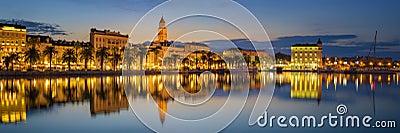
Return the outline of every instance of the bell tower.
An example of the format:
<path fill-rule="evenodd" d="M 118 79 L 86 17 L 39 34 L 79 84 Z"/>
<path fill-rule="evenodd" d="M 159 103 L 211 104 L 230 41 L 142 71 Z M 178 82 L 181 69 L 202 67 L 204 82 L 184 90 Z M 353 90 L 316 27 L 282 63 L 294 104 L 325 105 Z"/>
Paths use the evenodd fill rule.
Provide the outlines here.
<path fill-rule="evenodd" d="M 158 33 L 158 41 L 161 42 L 166 42 L 167 40 L 167 30 L 165 25 L 165 21 L 163 17 L 162 17 L 159 24 Z"/>

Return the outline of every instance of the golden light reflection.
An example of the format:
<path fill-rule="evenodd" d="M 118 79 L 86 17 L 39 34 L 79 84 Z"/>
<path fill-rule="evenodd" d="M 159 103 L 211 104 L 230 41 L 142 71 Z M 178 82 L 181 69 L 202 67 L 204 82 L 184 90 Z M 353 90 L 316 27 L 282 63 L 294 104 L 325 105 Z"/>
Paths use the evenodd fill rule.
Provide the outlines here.
<path fill-rule="evenodd" d="M 294 86 L 291 86 L 291 90 L 290 92 L 291 98 L 313 99 L 321 100 L 322 90 L 322 75 L 318 75 L 317 73 L 292 73 L 290 76 L 292 85 L 294 82 Z"/>
<path fill-rule="evenodd" d="M 84 78 L 79 80 L 75 78 L 36 79 L 0 79 L 0 87 L 3 88 L 0 92 L 0 99 L 1 103 L 0 107 L 1 123 L 16 123 L 27 120 L 27 111 L 34 110 L 50 109 L 51 106 L 56 103 L 71 103 L 89 101 L 90 103 L 90 111 L 92 115 L 101 114 L 108 114 L 112 112 L 118 112 L 122 109 L 128 109 L 129 105 L 125 95 L 122 82 L 116 77 L 108 78 L 113 82 L 104 82 L 103 78 L 95 77 L 88 78 Z"/>

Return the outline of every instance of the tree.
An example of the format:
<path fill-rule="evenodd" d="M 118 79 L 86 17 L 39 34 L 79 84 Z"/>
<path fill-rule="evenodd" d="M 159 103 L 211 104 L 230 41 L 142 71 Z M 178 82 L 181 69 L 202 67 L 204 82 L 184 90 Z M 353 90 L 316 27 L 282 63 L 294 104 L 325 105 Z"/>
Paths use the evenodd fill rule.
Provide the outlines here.
<path fill-rule="evenodd" d="M 50 72 L 52 69 L 52 63 L 53 55 L 59 54 L 58 53 L 58 51 L 56 51 L 54 46 L 46 46 L 44 51 L 43 52 L 44 55 L 49 57 L 50 68 Z"/>
<path fill-rule="evenodd" d="M 7 71 L 9 70 L 9 66 L 11 62 L 12 64 L 11 57 L 9 56 L 5 56 L 3 57 L 4 61 L 3 60 L 4 66 L 5 66 Z"/>
<path fill-rule="evenodd" d="M 34 64 L 39 60 L 40 56 L 40 51 L 36 49 L 36 47 L 35 46 L 31 46 L 26 52 L 25 50 L 24 56 L 25 62 L 29 63 L 29 70 L 32 70 L 32 64 Z"/>
<path fill-rule="evenodd" d="M 101 70 L 103 70 L 103 65 L 106 59 L 110 54 L 108 52 L 108 48 L 104 47 L 101 47 L 100 49 L 96 51 L 96 57 L 100 59 L 100 62 Z"/>
<path fill-rule="evenodd" d="M 179 59 L 179 55 L 177 54 L 172 54 L 173 65 L 174 69 L 178 67 L 176 67 L 177 65 L 177 60 Z"/>
<path fill-rule="evenodd" d="M 9 70 L 9 66 L 11 63 L 11 67 L 13 71 L 14 69 L 14 64 L 18 62 L 19 61 L 19 57 L 17 52 L 14 52 L 9 55 L 3 57 L 4 61 L 3 62 L 6 68 L 6 70 Z"/>
<path fill-rule="evenodd" d="M 28 39 L 27 44 L 29 47 L 33 47 L 36 48 L 36 46 L 41 44 L 39 40 L 37 39 L 39 38 L 34 38 L 36 37 Z"/>
<path fill-rule="evenodd" d="M 71 62 L 76 62 L 77 60 L 77 58 L 76 58 L 74 49 L 68 49 L 63 53 L 62 57 L 63 63 L 68 63 L 68 68 L 69 72 L 71 70 L 70 67 Z"/>
<path fill-rule="evenodd" d="M 201 58 L 202 64 L 202 69 L 206 69 L 204 67 L 205 62 L 209 60 L 207 59 L 210 57 L 208 57 L 204 54 L 202 54 L 200 58 Z"/>
<path fill-rule="evenodd" d="M 121 59 L 122 59 L 121 54 L 119 54 L 119 51 L 117 47 L 113 47 L 112 50 L 111 60 L 113 67 L 114 71 L 115 71 L 118 64 Z"/>
<path fill-rule="evenodd" d="M 130 48 L 128 46 L 128 48 L 124 53 L 124 60 L 127 64 L 127 70 L 131 70 L 131 66 L 134 60 L 135 60 L 134 55 L 137 53 L 138 49 L 134 47 Z"/>
<path fill-rule="evenodd" d="M 81 50 L 80 53 L 81 57 L 80 55 L 80 60 L 84 60 L 85 68 L 86 71 L 87 69 L 87 63 L 92 60 L 94 60 L 94 56 L 93 55 L 94 51 L 92 46 L 88 46 L 90 47 L 86 47 Z"/>
<path fill-rule="evenodd" d="M 2 59 L 4 59 L 3 56 L 3 52 L 4 54 L 3 49 L 1 44 L 0 46 L 0 63 L 2 63 Z M 0 69 L 1 69 L 1 68 L 0 67 Z"/>
<path fill-rule="evenodd" d="M 77 41 L 76 43 L 75 41 L 73 48 L 74 46 L 75 52 L 75 56 L 77 59 L 76 63 L 75 61 L 77 67 L 78 65 L 79 51 L 80 48 L 81 50 L 81 45 L 79 41 Z"/>
<path fill-rule="evenodd" d="M 215 60 L 217 57 L 216 58 L 217 54 L 210 52 L 208 52 L 207 55 L 208 59 L 207 57 L 208 68 L 209 70 L 213 69 L 211 67 L 214 63 L 215 65 Z"/>
<path fill-rule="evenodd" d="M 14 64 L 19 62 L 19 58 L 20 58 L 18 53 L 16 52 L 14 52 L 10 54 L 11 61 L 11 65 L 13 72 L 14 70 Z"/>
<path fill-rule="evenodd" d="M 143 61 L 147 53 L 147 49 L 143 47 L 140 47 L 139 50 L 139 54 L 138 52 L 139 57 L 139 61 L 140 65 L 139 63 L 140 69 L 141 72 L 143 69 Z"/>

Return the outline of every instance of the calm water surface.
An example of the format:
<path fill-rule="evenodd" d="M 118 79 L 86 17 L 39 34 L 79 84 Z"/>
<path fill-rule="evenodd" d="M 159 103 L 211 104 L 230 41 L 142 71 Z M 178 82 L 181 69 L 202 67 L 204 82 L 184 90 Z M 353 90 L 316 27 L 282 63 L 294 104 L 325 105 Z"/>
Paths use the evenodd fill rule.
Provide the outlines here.
<path fill-rule="evenodd" d="M 121 77 L 119 76 L 95 77 L 47 78 L 0 79 L 1 99 L 0 112 L 1 116 L 0 132 L 7 132 L 130 132 L 152 132 L 134 116 L 129 106 L 129 100 L 141 100 L 145 103 L 154 101 L 158 104 L 158 108 L 149 108 L 149 114 L 155 114 L 156 119 L 154 123 L 165 125 L 169 124 L 165 112 L 184 118 L 201 118 L 215 112 L 225 101 L 230 91 L 240 91 L 241 86 L 250 86 L 249 102 L 254 101 L 257 93 L 261 89 L 272 89 L 267 87 L 271 84 L 275 84 L 275 92 L 268 110 L 269 115 L 279 115 L 291 116 L 314 115 L 318 116 L 336 113 L 336 105 L 345 104 L 348 108 L 348 114 L 365 115 L 370 115 L 379 120 L 396 120 L 399 127 L 400 119 L 400 87 L 399 82 L 400 74 L 384 74 L 380 75 L 364 74 L 328 74 L 306 73 L 285 73 L 276 75 L 276 81 L 271 81 L 267 73 L 260 73 L 250 76 L 250 83 L 235 82 L 239 79 L 236 75 L 215 75 L 216 82 L 207 83 L 197 75 L 173 75 L 167 79 L 180 81 L 183 88 L 188 92 L 193 93 L 200 92 L 204 97 L 213 93 L 209 91 L 200 91 L 201 86 L 208 85 L 217 86 L 213 98 L 207 102 L 212 102 L 214 106 L 207 106 L 198 110 L 183 109 L 180 103 L 172 99 L 161 84 L 163 77 L 159 75 Z M 343 128 L 332 128 L 328 127 L 320 128 L 272 128 L 268 127 L 248 126 L 247 122 L 252 108 L 252 104 L 246 104 L 245 109 L 233 123 L 222 132 L 245 132 L 294 131 L 298 132 L 321 131 L 328 132 L 381 131 L 388 131 L 397 132 L 398 128 L 391 129 Z M 176 86 L 175 82 L 164 81 L 167 85 Z M 124 87 L 132 88 L 125 93 Z M 230 83 L 236 83 L 233 88 Z"/>

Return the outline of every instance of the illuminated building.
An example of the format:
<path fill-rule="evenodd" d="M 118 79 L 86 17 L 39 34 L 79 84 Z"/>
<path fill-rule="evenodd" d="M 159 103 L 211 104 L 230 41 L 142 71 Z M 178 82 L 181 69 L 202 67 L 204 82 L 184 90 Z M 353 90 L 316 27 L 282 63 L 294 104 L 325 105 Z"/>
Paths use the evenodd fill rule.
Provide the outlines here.
<path fill-rule="evenodd" d="M 52 42 L 53 42 L 52 38 L 48 36 L 34 35 L 26 35 L 26 42 L 29 42 L 35 40 L 38 45 L 36 45 L 37 51 L 38 49 L 40 53 L 43 53 L 46 47 L 48 46 L 52 46 Z M 36 67 L 33 68 L 38 68 L 42 69 L 46 67 L 49 63 L 49 61 L 48 56 L 40 56 L 39 61 L 37 63 Z M 22 66 L 23 69 L 26 66 Z M 55 59 L 54 57 L 53 61 Z"/>
<path fill-rule="evenodd" d="M 185 42 L 184 47 L 185 52 L 189 52 L 200 51 L 210 51 L 210 49 L 207 45 L 200 43 L 186 43 Z"/>
<path fill-rule="evenodd" d="M 67 63 L 64 62 L 63 64 L 62 60 L 62 56 L 64 52 L 68 49 L 73 49 L 75 50 L 75 46 L 79 46 L 81 48 L 88 47 L 93 44 L 88 42 L 78 41 L 70 41 L 62 40 L 52 41 L 52 47 L 53 45 L 58 53 L 55 57 L 54 56 L 52 67 L 56 67 L 56 69 L 62 70 L 66 70 L 68 66 Z M 78 65 L 77 67 L 75 63 L 72 63 L 75 65 L 71 66 L 76 68 L 74 69 L 80 69 L 84 67 L 84 63 L 83 60 L 79 60 L 79 57 L 77 57 L 78 59 Z M 93 66 L 94 62 L 92 61 L 91 60 L 88 64 L 88 66 Z M 79 53 L 79 49 L 78 51 L 76 51 L 74 51 Z M 48 64 L 46 63 L 45 65 L 47 66 Z M 45 49 L 43 48 L 38 48 L 41 49 Z M 94 54 L 93 56 L 95 56 Z"/>
<path fill-rule="evenodd" d="M 98 30 L 94 28 L 93 27 L 90 31 L 90 43 L 94 46 L 94 50 L 96 51 L 103 47 L 107 48 L 111 50 L 115 48 L 116 48 L 119 53 L 119 54 L 123 55 L 123 50 L 128 40 L 128 35 L 124 35 L 119 32 L 107 30 Z M 100 63 L 96 56 L 95 58 L 95 66 L 98 68 L 100 68 Z M 103 68 L 111 68 L 105 63 L 104 62 L 105 67 Z M 120 63 L 116 66 L 120 66 L 121 62 Z"/>
<path fill-rule="evenodd" d="M 24 26 L 19 25 L 15 24 L 4 24 L 0 23 L 0 39 L 2 50 L 3 48 L 2 52 L 7 53 L 16 52 L 20 52 L 24 51 L 26 43 L 26 27 Z"/>
<path fill-rule="evenodd" d="M 167 42 L 167 29 L 165 25 L 165 21 L 163 17 L 162 17 L 159 24 L 158 33 L 158 37 L 157 35 L 158 41 L 162 43 L 163 42 Z"/>
<path fill-rule="evenodd" d="M 272 59 L 269 58 L 272 56 L 268 55 L 270 54 L 264 50 L 256 50 L 237 48 L 232 48 L 225 50 L 223 53 L 223 57 L 229 61 L 227 62 L 230 62 L 229 66 L 232 68 L 236 69 L 239 68 L 243 68 L 246 64 L 249 69 L 253 68 L 257 68 L 260 70 L 264 70 L 269 69 L 267 66 L 269 62 L 267 61 Z"/>
<path fill-rule="evenodd" d="M 10 54 L 11 53 L 17 52 L 20 53 L 26 49 L 26 27 L 24 26 L 19 25 L 15 24 L 6 24 L 0 23 L 0 61 L 4 59 L 2 57 Z M 2 62 L 0 65 L 3 65 Z"/>
<path fill-rule="evenodd" d="M 324 64 L 328 67 L 339 70 L 356 70 L 354 69 L 361 70 L 367 70 L 373 68 L 371 67 L 383 69 L 388 69 L 393 68 L 393 67 L 395 64 L 391 58 L 368 57 L 369 56 L 364 57 L 360 57 L 356 56 L 357 57 L 347 57 L 337 58 L 339 57 L 333 58 L 327 58 L 324 60 Z"/>
<path fill-rule="evenodd" d="M 291 66 L 292 70 L 316 70 L 320 68 L 322 68 L 322 43 L 320 39 L 319 39 L 317 43 L 318 44 L 296 44 L 291 46 Z"/>
<path fill-rule="evenodd" d="M 178 69 L 179 65 L 174 65 L 177 63 L 175 62 L 171 62 L 168 60 L 175 61 L 181 59 L 188 54 L 189 54 L 195 51 L 202 51 L 200 50 L 210 51 L 209 47 L 207 45 L 196 43 L 186 43 L 182 45 L 184 46 L 174 46 L 176 45 L 172 43 L 174 42 L 169 42 L 167 39 L 167 29 L 165 25 L 165 21 L 163 17 L 162 17 L 159 23 L 158 33 L 157 36 L 157 40 L 152 42 L 149 46 L 145 46 L 147 50 L 146 59 L 144 64 L 144 68 L 147 70 L 173 69 Z M 164 65 L 162 64 L 163 62 L 164 60 Z M 170 62 L 169 64 L 165 62 Z"/>

